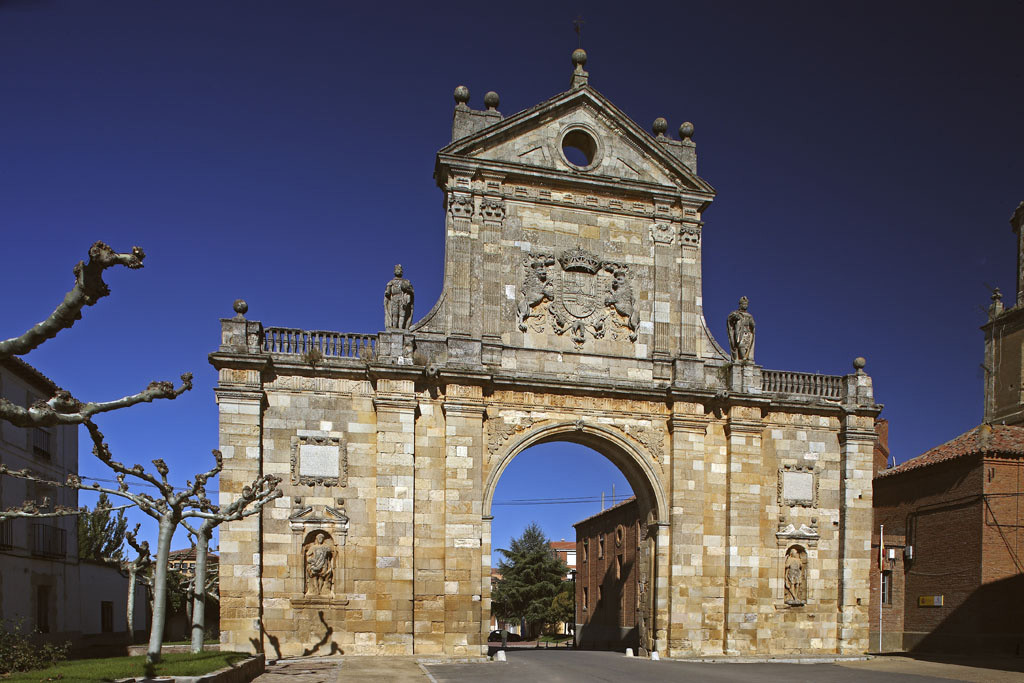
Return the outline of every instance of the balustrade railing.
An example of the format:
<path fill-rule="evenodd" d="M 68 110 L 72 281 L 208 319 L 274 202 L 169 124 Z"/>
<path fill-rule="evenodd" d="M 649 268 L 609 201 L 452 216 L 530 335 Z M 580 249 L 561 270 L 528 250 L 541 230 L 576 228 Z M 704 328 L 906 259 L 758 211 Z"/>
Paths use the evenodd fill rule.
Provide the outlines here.
<path fill-rule="evenodd" d="M 809 373 L 770 370 L 764 369 L 762 373 L 762 391 L 766 392 L 836 399 L 843 399 L 843 376 L 822 375 Z"/>
<path fill-rule="evenodd" d="M 0 520 L 0 550 L 8 550 L 13 549 L 14 545 L 13 538 L 13 531 L 12 520 L 8 519 L 6 520 Z"/>
<path fill-rule="evenodd" d="M 31 543 L 30 550 L 33 555 L 45 557 L 60 558 L 66 556 L 66 531 L 61 528 L 42 523 L 31 523 L 30 534 Z"/>
<path fill-rule="evenodd" d="M 358 358 L 373 353 L 376 342 L 376 335 L 353 334 L 324 331 L 309 331 L 298 329 L 275 327 L 265 327 L 264 331 L 263 350 L 270 353 L 303 355 L 315 349 L 325 357 L 348 358 Z"/>

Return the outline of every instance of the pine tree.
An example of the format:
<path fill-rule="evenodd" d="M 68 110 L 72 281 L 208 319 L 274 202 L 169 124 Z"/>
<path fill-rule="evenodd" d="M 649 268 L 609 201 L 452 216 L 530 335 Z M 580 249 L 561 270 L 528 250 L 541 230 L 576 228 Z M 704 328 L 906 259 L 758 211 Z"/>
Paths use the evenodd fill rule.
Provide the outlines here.
<path fill-rule="evenodd" d="M 122 548 L 127 530 L 127 520 L 123 509 L 112 515 L 111 504 L 108 495 L 101 492 L 96 508 L 78 515 L 78 558 L 106 562 L 120 563 L 124 558 Z"/>
<path fill-rule="evenodd" d="M 567 571 L 565 563 L 559 559 L 539 526 L 534 522 L 528 526 L 520 537 L 512 540 L 508 550 L 498 549 L 504 559 L 499 562 L 498 569 L 502 576 L 496 583 L 492 595 L 492 611 L 499 617 L 505 619 L 523 619 L 526 624 L 526 636 L 531 637 L 536 636 L 545 623 L 552 623 L 558 620 L 552 608 L 552 600 L 558 593 Z"/>

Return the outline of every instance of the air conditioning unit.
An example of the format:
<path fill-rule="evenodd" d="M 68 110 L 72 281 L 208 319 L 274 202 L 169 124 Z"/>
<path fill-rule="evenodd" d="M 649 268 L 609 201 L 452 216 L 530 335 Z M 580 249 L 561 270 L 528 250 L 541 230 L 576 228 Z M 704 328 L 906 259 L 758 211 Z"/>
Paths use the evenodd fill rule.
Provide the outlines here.
<path fill-rule="evenodd" d="M 904 560 L 908 561 L 913 559 L 913 545 L 906 545 L 903 552 L 904 556 Z"/>

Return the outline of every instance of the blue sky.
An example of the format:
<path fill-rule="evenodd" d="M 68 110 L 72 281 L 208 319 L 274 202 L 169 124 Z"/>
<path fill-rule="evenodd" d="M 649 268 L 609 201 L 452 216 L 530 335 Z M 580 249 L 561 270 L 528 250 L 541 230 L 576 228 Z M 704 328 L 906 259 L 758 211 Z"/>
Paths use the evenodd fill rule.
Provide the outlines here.
<path fill-rule="evenodd" d="M 623 9 L 622 3 L 575 2 L 368 4 L 332 2 L 178 2 L 0 0 L 0 135 L 1 335 L 17 334 L 49 312 L 71 284 L 71 268 L 96 238 L 125 251 L 137 243 L 148 252 L 144 271 L 110 273 L 112 295 L 27 360 L 83 399 L 110 399 L 190 370 L 197 388 L 177 401 L 137 407 L 98 421 L 119 458 L 131 462 L 165 458 L 179 481 L 208 465 L 217 437 L 213 371 L 206 359 L 235 298 L 247 299 L 250 317 L 271 325 L 371 333 L 381 329 L 380 293 L 398 261 L 415 286 L 421 316 L 440 293 L 443 262 L 443 199 L 432 179 L 435 152 L 449 142 L 454 86 L 466 84 L 478 109 L 487 90 L 501 94 L 500 110 L 509 115 L 567 89 L 576 39 L 570 22 L 582 11 L 590 82 L 645 128 L 662 115 L 673 133 L 684 119 L 695 124 L 700 173 L 719 193 L 704 219 L 704 302 L 710 328 L 724 341 L 724 320 L 744 294 L 758 323 L 757 362 L 769 368 L 841 374 L 862 354 L 891 427 L 891 449 L 900 462 L 975 426 L 981 418 L 982 311 L 994 284 L 1013 297 L 1015 246 L 1007 219 L 1024 194 L 1024 72 L 1019 53 L 1020 2 L 692 3 Z M 616 473 L 586 464 L 569 449 L 526 453 L 508 469 L 495 499 L 609 495 Z M 535 518 L 553 538 L 572 538 L 571 523 L 597 511 L 592 505 L 495 508 L 494 546 Z M 84 451 L 82 473 L 108 476 Z"/>

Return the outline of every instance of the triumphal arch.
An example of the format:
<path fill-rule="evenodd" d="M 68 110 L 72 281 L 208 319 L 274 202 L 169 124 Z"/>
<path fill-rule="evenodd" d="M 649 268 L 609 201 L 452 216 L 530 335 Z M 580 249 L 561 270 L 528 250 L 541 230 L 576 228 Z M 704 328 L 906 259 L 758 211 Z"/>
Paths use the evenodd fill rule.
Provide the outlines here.
<path fill-rule="evenodd" d="M 518 114 L 502 116 L 495 93 L 487 93 L 482 111 L 470 108 L 468 89 L 456 89 L 452 141 L 437 154 L 435 179 L 445 198 L 445 269 L 443 293 L 431 309 L 414 302 L 414 284 L 398 268 L 385 289 L 385 331 L 370 335 L 271 327 L 245 318 L 246 304 L 236 301 L 236 317 L 223 320 L 221 346 L 210 357 L 220 376 L 216 390 L 224 464 L 220 497 L 225 503 L 261 473 L 279 475 L 284 495 L 258 516 L 223 526 L 220 539 L 222 645 L 267 651 L 272 657 L 338 653 L 478 655 L 485 651 L 490 607 L 491 505 L 497 481 L 514 456 L 538 442 L 569 441 L 588 445 L 618 464 L 636 492 L 643 520 L 639 606 L 641 648 L 663 655 L 863 652 L 867 650 L 873 421 L 879 410 L 860 358 L 849 375 L 830 376 L 764 369 L 755 362 L 755 320 L 745 302 L 715 327 L 729 333 L 729 350 L 717 342 L 702 313 L 702 233 L 715 190 L 699 176 L 690 123 L 671 136 L 661 118 L 648 133 L 588 84 L 585 53 L 575 52 L 569 90 Z"/>

